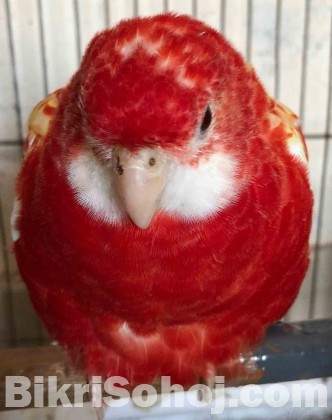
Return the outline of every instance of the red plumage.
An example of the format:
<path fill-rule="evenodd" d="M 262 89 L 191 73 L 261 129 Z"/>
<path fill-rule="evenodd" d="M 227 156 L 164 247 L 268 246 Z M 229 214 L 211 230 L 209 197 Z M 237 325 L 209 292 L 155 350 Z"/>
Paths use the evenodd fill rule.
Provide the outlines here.
<path fill-rule="evenodd" d="M 89 46 L 78 71 L 67 86 L 53 95 L 54 115 L 47 98 L 45 114 L 52 118 L 45 134 L 31 127 L 27 142 L 27 155 L 18 179 L 17 190 L 20 208 L 15 224 L 20 236 L 13 245 L 22 276 L 28 287 L 33 304 L 52 335 L 74 355 L 79 353 L 89 374 L 125 376 L 132 384 L 153 382 L 162 375 L 171 375 L 173 382 L 185 384 L 196 383 L 198 377 L 208 377 L 212 370 L 248 351 L 261 340 L 268 325 L 282 317 L 295 299 L 308 265 L 308 239 L 311 223 L 312 197 L 305 163 L 290 153 L 289 145 L 294 138 L 306 150 L 294 115 L 268 97 L 253 71 L 221 35 L 194 19 L 167 14 L 156 17 L 124 21 L 115 28 L 98 34 Z M 240 188 L 236 197 L 225 207 L 204 218 L 187 220 L 163 210 L 157 210 L 148 228 L 143 230 L 127 219 L 119 224 L 98 218 L 78 200 L 68 181 L 67 165 L 88 147 L 102 162 L 105 151 L 119 144 L 133 151 L 146 147 L 159 147 L 182 164 L 195 168 L 217 151 L 232 155 L 238 163 L 235 179 Z M 205 142 L 192 155 L 188 151 L 207 102 L 212 106 L 214 138 Z M 44 102 L 35 112 L 45 109 Z"/>

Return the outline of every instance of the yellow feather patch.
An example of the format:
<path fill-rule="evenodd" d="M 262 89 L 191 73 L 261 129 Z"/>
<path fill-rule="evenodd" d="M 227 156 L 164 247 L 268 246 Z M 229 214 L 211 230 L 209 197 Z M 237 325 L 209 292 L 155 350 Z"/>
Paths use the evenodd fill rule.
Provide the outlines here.
<path fill-rule="evenodd" d="M 33 149 L 42 144 L 43 140 L 48 132 L 49 126 L 54 117 L 56 109 L 58 105 L 58 99 L 61 89 L 60 89 L 50 94 L 36 105 L 32 111 L 29 117 L 27 125 L 28 127 L 28 132 L 25 145 L 26 152 L 29 152 Z"/>
<path fill-rule="evenodd" d="M 285 132 L 289 136 L 286 136 L 287 146 L 290 153 L 295 157 L 301 160 L 303 163 L 308 164 L 308 155 L 306 146 L 304 138 L 300 128 L 298 124 L 298 117 L 287 107 L 279 102 L 274 101 L 274 106 L 269 117 L 271 130 L 281 125 L 282 125 Z"/>

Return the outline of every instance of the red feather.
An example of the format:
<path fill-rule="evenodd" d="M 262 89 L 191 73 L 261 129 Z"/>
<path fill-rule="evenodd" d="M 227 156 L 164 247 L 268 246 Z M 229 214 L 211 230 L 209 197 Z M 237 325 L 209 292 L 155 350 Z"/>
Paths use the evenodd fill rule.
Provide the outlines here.
<path fill-rule="evenodd" d="M 283 121 L 272 130 L 269 120 L 277 105 L 268 98 L 255 74 L 219 33 L 188 17 L 164 15 L 157 17 L 124 21 L 114 29 L 102 32 L 90 43 L 80 68 L 67 87 L 57 93 L 59 104 L 45 138 L 30 147 L 18 180 L 17 191 L 21 206 L 17 227 L 21 236 L 15 243 L 15 251 L 22 276 L 28 287 L 33 304 L 52 335 L 75 354 L 81 351 L 88 374 L 122 375 L 133 383 L 152 382 L 162 375 L 171 375 L 173 382 L 188 384 L 197 382 L 197 376 L 208 377 L 211 365 L 217 368 L 249 350 L 260 341 L 268 325 L 282 317 L 295 299 L 308 266 L 308 239 L 311 223 L 312 197 L 305 165 L 290 154 L 287 146 L 288 128 Z M 157 212 L 147 230 L 141 230 L 130 222 L 116 226 L 94 218 L 76 199 L 67 181 L 64 164 L 84 147 L 82 139 L 87 135 L 97 138 L 106 146 L 119 142 L 129 148 L 158 145 L 180 156 L 199 121 L 191 119 L 204 107 L 212 92 L 215 104 L 219 100 L 215 123 L 225 152 L 230 151 L 242 162 L 237 181 L 247 185 L 236 201 L 213 216 L 196 222 L 186 222 L 164 212 Z M 150 55 L 143 47 L 125 61 L 118 55 L 121 48 L 138 34 L 150 43 L 164 42 L 159 56 Z M 192 83 L 191 87 L 176 82 L 176 70 L 185 62 L 184 75 Z M 167 72 L 160 72 L 158 65 L 168 57 L 171 64 Z M 202 154 L 211 152 L 210 145 Z"/>

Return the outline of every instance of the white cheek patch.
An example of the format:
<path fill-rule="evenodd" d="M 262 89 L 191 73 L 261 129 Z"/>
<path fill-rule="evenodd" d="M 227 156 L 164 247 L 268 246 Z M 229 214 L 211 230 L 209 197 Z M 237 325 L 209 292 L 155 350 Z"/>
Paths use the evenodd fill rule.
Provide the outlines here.
<path fill-rule="evenodd" d="M 11 234 L 13 242 L 17 241 L 19 239 L 20 235 L 20 233 L 17 226 L 17 221 L 20 214 L 21 206 L 20 200 L 16 197 L 14 201 L 13 210 L 11 216 L 10 222 L 11 230 Z"/>
<path fill-rule="evenodd" d="M 204 160 L 196 166 L 192 166 L 180 163 L 172 158 L 168 172 L 165 187 L 160 200 L 159 209 L 182 219 L 187 220 L 198 220 L 210 216 L 232 204 L 240 192 L 241 186 L 236 182 L 235 178 L 237 167 L 237 161 L 232 157 L 220 152 L 210 156 L 208 160 Z M 67 168 L 67 179 L 76 196 L 77 201 L 90 212 L 92 216 L 112 224 L 118 224 L 127 217 L 112 186 L 112 169 L 106 165 L 98 161 L 90 149 L 86 149 L 71 161 Z"/>
<path fill-rule="evenodd" d="M 211 155 L 207 161 L 203 161 L 196 166 L 185 165 L 174 162 L 169 170 L 168 179 L 163 193 L 161 199 L 160 208 L 165 211 L 187 220 L 198 220 L 212 215 L 233 203 L 240 192 L 241 186 L 236 182 L 235 178 L 237 167 L 237 161 L 231 156 L 220 152 Z"/>
<path fill-rule="evenodd" d="M 75 191 L 76 198 L 81 205 L 90 211 L 91 214 L 96 217 L 112 224 L 118 223 L 124 216 L 115 192 L 112 187 L 112 169 L 106 165 L 99 162 L 91 150 L 86 149 L 82 152 L 69 163 L 67 170 L 67 178 L 71 187 Z"/>

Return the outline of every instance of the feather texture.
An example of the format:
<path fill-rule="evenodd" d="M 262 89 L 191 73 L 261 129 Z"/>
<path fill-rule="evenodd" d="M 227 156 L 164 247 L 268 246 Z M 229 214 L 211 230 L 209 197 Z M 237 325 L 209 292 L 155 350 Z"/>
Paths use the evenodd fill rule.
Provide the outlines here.
<path fill-rule="evenodd" d="M 52 335 L 75 355 L 80 354 L 89 374 L 125 376 L 132 384 L 152 382 L 162 375 L 171 375 L 173 383 L 189 384 L 234 359 L 258 343 L 268 325 L 282 317 L 295 299 L 308 266 L 308 240 L 311 224 L 312 198 L 306 164 L 307 154 L 303 137 L 295 117 L 287 108 L 268 97 L 254 72 L 224 39 L 221 35 L 194 19 L 168 14 L 159 16 L 122 22 L 116 28 L 99 33 L 88 47 L 80 68 L 66 87 L 47 97 L 32 113 L 26 145 L 26 156 L 17 184 L 17 195 L 20 205 L 13 221 L 16 232 L 14 248 L 22 276 L 28 287 L 33 304 Z M 147 230 L 139 229 L 126 217 L 107 179 L 111 174 L 108 154 L 117 143 L 133 150 L 143 147 L 159 147 L 173 162 L 159 208 Z M 211 104 L 213 121 L 206 135 L 198 137 L 198 128 L 207 103 Z"/>

